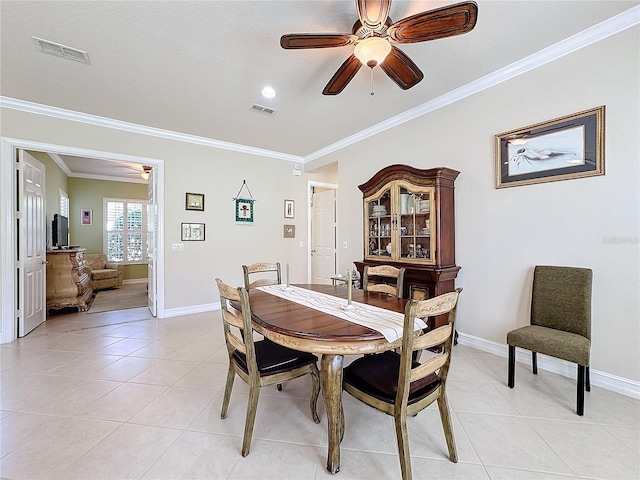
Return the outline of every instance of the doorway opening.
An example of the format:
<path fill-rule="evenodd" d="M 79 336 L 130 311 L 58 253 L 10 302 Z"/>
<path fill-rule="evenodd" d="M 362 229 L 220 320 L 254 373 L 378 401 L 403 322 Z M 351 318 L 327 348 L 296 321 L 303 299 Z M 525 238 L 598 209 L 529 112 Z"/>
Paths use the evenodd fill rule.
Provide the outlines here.
<path fill-rule="evenodd" d="M 308 282 L 319 284 L 332 284 L 331 277 L 335 276 L 338 263 L 337 252 L 337 240 L 338 236 L 336 216 L 337 208 L 337 193 L 338 185 L 322 182 L 308 181 L 308 234 L 309 242 L 308 265 Z"/>
<path fill-rule="evenodd" d="M 0 198 L 2 205 L 0 212 L 0 246 L 1 251 L 0 270 L 0 280 L 3 286 L 1 295 L 0 318 L 1 329 L 0 344 L 16 340 L 18 332 L 18 323 L 24 309 L 21 289 L 22 261 L 19 255 L 22 243 L 28 240 L 16 234 L 20 218 L 18 211 L 17 182 L 17 165 L 15 160 L 19 151 L 24 150 L 54 154 L 78 156 L 93 159 L 153 166 L 153 179 L 150 183 L 149 194 L 154 204 L 154 214 L 153 225 L 154 235 L 152 241 L 153 255 L 152 264 L 149 269 L 149 298 L 154 300 L 152 314 L 160 318 L 164 317 L 164 284 L 155 280 L 163 278 L 164 272 L 163 218 L 164 198 L 164 161 L 158 159 L 91 150 L 69 146 L 59 145 L 2 137 L 0 141 Z"/>

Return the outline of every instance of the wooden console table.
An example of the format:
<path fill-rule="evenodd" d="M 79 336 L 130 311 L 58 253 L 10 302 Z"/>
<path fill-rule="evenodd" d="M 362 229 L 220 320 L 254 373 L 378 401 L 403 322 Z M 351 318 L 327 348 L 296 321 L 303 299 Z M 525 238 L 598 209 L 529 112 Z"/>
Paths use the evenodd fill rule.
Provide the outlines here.
<path fill-rule="evenodd" d="M 93 296 L 90 277 L 90 268 L 85 261 L 84 254 L 85 249 L 47 250 L 46 287 L 46 311 L 68 307 L 77 307 L 79 311 L 87 311 Z"/>

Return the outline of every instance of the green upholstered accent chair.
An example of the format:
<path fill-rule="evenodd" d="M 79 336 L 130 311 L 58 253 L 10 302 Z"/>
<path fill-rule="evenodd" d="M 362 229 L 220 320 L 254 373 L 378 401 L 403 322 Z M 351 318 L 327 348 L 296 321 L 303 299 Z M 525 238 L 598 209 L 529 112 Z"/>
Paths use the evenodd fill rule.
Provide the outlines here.
<path fill-rule="evenodd" d="M 509 361 L 508 384 L 511 389 L 515 384 L 515 352 L 516 346 L 532 351 L 532 372 L 537 375 L 537 352 L 577 364 L 577 414 L 582 416 L 584 412 L 584 390 L 590 391 L 589 366 L 591 335 L 591 314 L 592 270 L 585 268 L 550 266 L 536 266 L 534 272 L 530 321 L 530 325 L 511 331 L 507 335 L 507 343 L 509 347 Z"/>
<path fill-rule="evenodd" d="M 267 340 L 254 341 L 248 291 L 242 287 L 236 288 L 225 284 L 216 277 L 220 298 L 225 339 L 229 358 L 229 366 L 221 414 L 221 420 L 226 418 L 235 376 L 237 375 L 249 385 L 249 392 L 242 449 L 242 457 L 249 454 L 261 386 L 278 384 L 310 373 L 312 380 L 312 391 L 310 401 L 311 416 L 316 424 L 320 422 L 317 410 L 317 402 L 320 391 L 319 372 L 316 365 L 317 357 L 310 353 L 296 351 Z M 240 312 L 231 305 L 231 301 L 240 306 Z M 235 335 L 238 330 L 243 334 Z"/>
<path fill-rule="evenodd" d="M 374 408 L 394 417 L 401 470 L 402 480 L 410 480 L 412 476 L 408 435 L 406 421 L 408 417 L 417 415 L 420 411 L 437 401 L 445 438 L 449 453 L 449 458 L 453 463 L 457 462 L 457 452 L 445 390 L 447 378 L 450 367 L 457 302 L 462 288 L 427 300 L 415 300 L 408 302 L 406 307 L 401 352 L 389 351 L 374 355 L 366 355 L 356 360 L 344 369 L 343 378 L 343 389 L 357 399 Z M 448 323 L 434 330 L 427 332 L 414 330 L 414 319 L 448 314 Z M 421 363 L 414 359 L 414 353 L 440 346 L 437 352 Z"/>

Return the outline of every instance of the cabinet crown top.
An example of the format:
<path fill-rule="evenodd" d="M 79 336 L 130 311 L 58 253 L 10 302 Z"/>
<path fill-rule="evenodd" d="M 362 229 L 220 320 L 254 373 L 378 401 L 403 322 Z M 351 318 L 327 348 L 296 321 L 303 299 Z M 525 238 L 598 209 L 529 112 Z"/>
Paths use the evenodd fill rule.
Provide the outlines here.
<path fill-rule="evenodd" d="M 364 193 L 377 189 L 379 185 L 394 180 L 406 180 L 413 183 L 426 185 L 445 184 L 453 187 L 453 183 L 460 172 L 446 167 L 442 167 L 427 169 L 419 169 L 411 166 L 396 164 L 384 168 L 378 172 L 368 181 L 357 187 Z"/>

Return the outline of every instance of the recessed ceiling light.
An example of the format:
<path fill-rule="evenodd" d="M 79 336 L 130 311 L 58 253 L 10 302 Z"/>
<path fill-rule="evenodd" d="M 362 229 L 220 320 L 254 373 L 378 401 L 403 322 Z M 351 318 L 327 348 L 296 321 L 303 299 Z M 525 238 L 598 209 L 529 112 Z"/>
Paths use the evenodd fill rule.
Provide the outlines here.
<path fill-rule="evenodd" d="M 275 97 L 276 93 L 274 89 L 272 87 L 268 86 L 262 89 L 262 95 L 267 98 L 271 98 Z"/>

